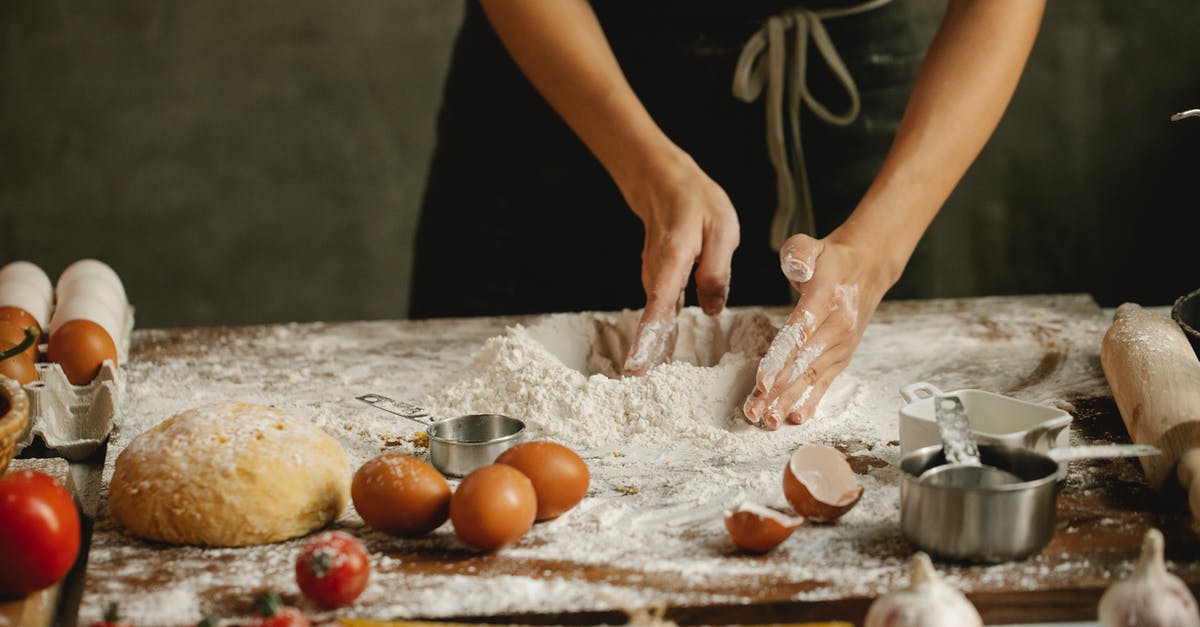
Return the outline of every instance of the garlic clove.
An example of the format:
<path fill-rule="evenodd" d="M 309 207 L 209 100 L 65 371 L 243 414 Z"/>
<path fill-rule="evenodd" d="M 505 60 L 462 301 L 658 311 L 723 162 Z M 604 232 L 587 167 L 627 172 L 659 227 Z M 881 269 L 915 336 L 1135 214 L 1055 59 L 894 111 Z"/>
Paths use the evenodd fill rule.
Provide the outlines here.
<path fill-rule="evenodd" d="M 751 553 L 763 553 L 772 549 L 787 539 L 805 519 L 792 517 L 777 511 L 751 503 L 744 503 L 736 509 L 724 512 L 725 526 L 734 544 L 743 551 Z"/>
<path fill-rule="evenodd" d="M 831 521 L 841 516 L 854 506 L 862 496 L 863 490 L 844 455 L 835 448 L 825 445 L 811 444 L 796 448 L 790 456 L 783 477 L 783 491 L 787 500 L 797 513 L 812 521 L 821 522 Z"/>
<path fill-rule="evenodd" d="M 909 588 L 891 592 L 879 597 L 871 604 L 863 627 L 982 627 L 982 620 L 976 609 L 961 592 L 945 583 L 937 574 L 928 555 L 923 552 L 916 552 L 911 559 Z"/>
<path fill-rule="evenodd" d="M 1160 531 L 1151 527 L 1145 534 L 1138 563 L 1129 577 L 1110 586 L 1103 594 L 1098 606 L 1099 623 L 1105 627 L 1200 627 L 1200 615 L 1195 598 L 1184 582 L 1166 570 L 1163 557 L 1164 541 Z"/>

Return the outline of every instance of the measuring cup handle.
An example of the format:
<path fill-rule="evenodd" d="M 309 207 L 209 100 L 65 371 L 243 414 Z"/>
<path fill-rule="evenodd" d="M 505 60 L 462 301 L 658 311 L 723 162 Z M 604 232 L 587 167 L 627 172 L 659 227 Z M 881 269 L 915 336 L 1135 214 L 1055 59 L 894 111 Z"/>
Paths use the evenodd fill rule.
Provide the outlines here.
<path fill-rule="evenodd" d="M 1038 449 L 1040 442 L 1045 441 L 1044 449 L 1054 448 L 1060 433 L 1071 424 L 1073 419 L 1069 414 L 1046 422 L 1028 432 L 1025 438 L 1025 448 Z"/>
<path fill-rule="evenodd" d="M 907 402 L 911 403 L 928 398 L 934 398 L 943 395 L 943 392 L 935 386 L 926 382 L 916 382 L 900 388 L 900 394 Z"/>
<path fill-rule="evenodd" d="M 429 425 L 432 421 L 430 414 L 418 406 L 402 401 L 397 401 L 381 395 L 370 393 L 355 398 L 378 409 L 424 425 Z M 430 419 L 429 422 L 422 419 Z"/>

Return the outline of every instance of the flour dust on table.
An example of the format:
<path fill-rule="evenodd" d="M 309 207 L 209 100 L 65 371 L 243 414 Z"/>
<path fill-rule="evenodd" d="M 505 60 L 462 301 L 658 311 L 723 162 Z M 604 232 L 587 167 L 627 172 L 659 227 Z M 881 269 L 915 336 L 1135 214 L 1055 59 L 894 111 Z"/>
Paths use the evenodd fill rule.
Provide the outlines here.
<path fill-rule="evenodd" d="M 333 526 L 357 535 L 371 554 L 371 582 L 348 614 L 370 619 L 439 618 L 640 608 L 663 602 L 672 607 L 844 599 L 880 595 L 903 583 L 911 551 L 898 528 L 898 390 L 914 381 L 928 381 L 943 389 L 980 388 L 1035 402 L 1092 398 L 1106 390 L 1096 351 L 1108 321 L 1089 300 L 1045 297 L 882 304 L 854 356 L 809 421 L 767 433 L 747 424 L 738 412 L 765 349 L 790 312 L 783 308 L 737 308 L 710 318 L 691 308 L 682 312 L 676 358 L 637 379 L 618 376 L 637 321 L 636 312 L 593 312 L 512 318 L 316 323 L 254 328 L 139 332 L 129 366 L 130 397 L 109 447 L 104 480 L 111 478 L 113 461 L 138 433 L 193 405 L 233 399 L 277 406 L 316 424 L 342 443 L 353 468 L 384 451 L 426 454 L 412 435 L 422 427 L 364 405 L 354 397 L 371 392 L 424 404 L 440 416 L 479 411 L 505 413 L 528 421 L 531 439 L 551 439 L 574 448 L 587 463 L 592 479 L 586 499 L 559 518 L 536 524 L 519 543 L 496 553 L 477 553 L 460 541 L 448 523 L 422 539 L 398 539 L 366 527 L 353 507 Z M 101 499 L 79 621 L 98 620 L 110 601 L 120 601 L 126 616 L 138 625 L 192 624 L 207 614 L 241 625 L 254 591 L 269 587 L 302 604 L 293 576 L 300 539 L 254 548 L 212 549 L 150 545 L 124 535 Z M 834 524 L 805 523 L 767 555 L 747 557 L 736 550 L 724 529 L 723 512 L 746 502 L 788 513 L 780 479 L 790 451 L 805 443 L 831 444 L 845 453 L 864 491 L 861 501 Z M 1084 581 L 1105 581 L 1114 562 L 1049 549 L 1031 560 L 987 567 L 941 567 L 940 575 L 965 592 L 1065 589 Z M 1064 489 L 1077 495 L 1108 484 L 1112 476 L 1087 472 L 1077 463 Z M 1105 510 L 1114 531 L 1137 518 Z M 318 619 L 333 619 L 333 614 L 306 607 Z"/>

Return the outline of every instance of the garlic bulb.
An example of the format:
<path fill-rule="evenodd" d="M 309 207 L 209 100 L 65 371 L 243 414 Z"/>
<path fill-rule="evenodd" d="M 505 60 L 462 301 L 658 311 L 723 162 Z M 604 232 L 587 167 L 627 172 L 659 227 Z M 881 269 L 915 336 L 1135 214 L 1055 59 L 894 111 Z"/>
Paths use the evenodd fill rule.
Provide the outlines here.
<path fill-rule="evenodd" d="M 907 589 L 894 591 L 877 598 L 869 608 L 864 627 L 982 627 L 982 620 L 976 609 L 964 595 L 941 580 L 934 570 L 929 557 L 922 551 L 912 556 L 909 585 Z"/>
<path fill-rule="evenodd" d="M 1103 627 L 1200 627 L 1200 613 L 1195 599 L 1187 586 L 1177 577 L 1167 572 L 1163 559 L 1163 536 L 1159 530 L 1152 528 L 1145 533 L 1138 563 L 1129 577 L 1109 587 L 1102 596 L 1098 606 L 1099 621 Z"/>

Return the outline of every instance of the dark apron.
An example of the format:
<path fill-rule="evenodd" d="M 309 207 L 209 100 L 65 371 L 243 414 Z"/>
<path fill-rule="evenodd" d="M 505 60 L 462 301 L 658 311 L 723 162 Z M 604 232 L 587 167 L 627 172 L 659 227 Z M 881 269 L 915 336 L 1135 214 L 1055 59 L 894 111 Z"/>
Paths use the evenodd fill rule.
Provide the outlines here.
<path fill-rule="evenodd" d="M 417 229 L 410 315 L 419 318 L 638 308 L 645 303 L 640 278 L 643 229 L 600 164 L 525 79 L 492 30 L 477 2 L 469 0 L 456 42 L 438 120 L 437 140 Z M 775 176 L 767 154 L 763 102 L 744 103 L 731 96 L 732 76 L 743 45 L 767 18 L 794 3 L 675 0 L 648 2 L 597 0 L 592 4 L 628 81 L 660 127 L 726 191 L 738 212 L 742 242 L 734 256 L 729 305 L 773 305 L 789 303 L 792 296 L 767 239 L 775 204 Z M 801 125 L 819 237 L 843 222 L 877 173 L 896 130 L 924 50 L 910 23 L 905 1 L 898 1 L 864 14 L 825 22 L 861 93 L 863 114 L 850 126 L 836 127 L 819 121 L 805 110 Z M 810 56 L 808 84 L 831 109 L 843 109 L 846 98 L 824 65 Z M 694 304 L 694 289 L 689 286 L 688 303 Z"/>

